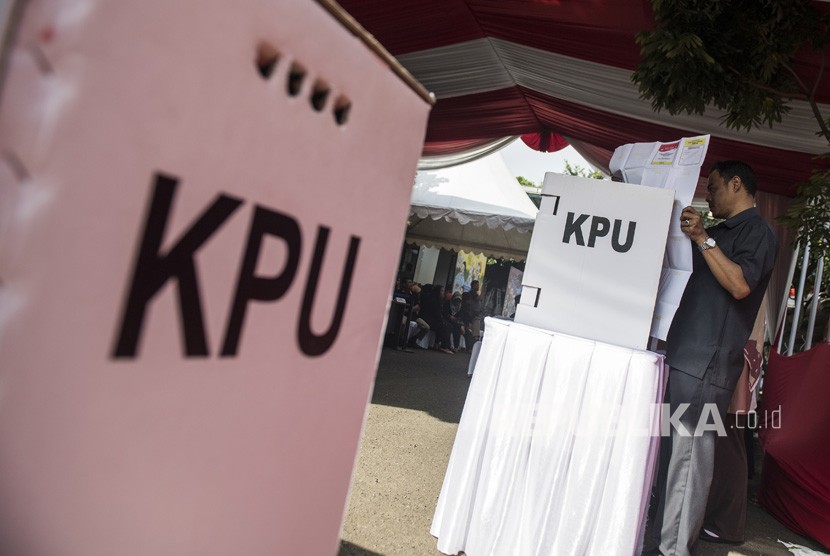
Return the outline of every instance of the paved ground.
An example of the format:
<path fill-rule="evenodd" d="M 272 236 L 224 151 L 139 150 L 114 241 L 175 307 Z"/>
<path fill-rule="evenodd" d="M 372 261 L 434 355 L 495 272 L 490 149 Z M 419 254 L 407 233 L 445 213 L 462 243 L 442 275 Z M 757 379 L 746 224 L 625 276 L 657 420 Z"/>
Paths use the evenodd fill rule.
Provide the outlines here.
<path fill-rule="evenodd" d="M 340 556 L 366 556 L 377 555 L 399 556 L 441 555 L 429 530 L 469 384 L 466 373 L 469 356 L 464 354 L 450 355 L 432 351 L 402 352 L 384 348 L 382 354 L 371 405 L 368 412 L 342 536 Z M 750 483 L 750 497 L 747 521 L 747 543 L 732 546 L 703 543 L 701 556 L 785 556 L 790 554 L 777 539 L 821 550 L 821 546 L 791 532 L 756 504 L 754 497 L 757 479 Z"/>

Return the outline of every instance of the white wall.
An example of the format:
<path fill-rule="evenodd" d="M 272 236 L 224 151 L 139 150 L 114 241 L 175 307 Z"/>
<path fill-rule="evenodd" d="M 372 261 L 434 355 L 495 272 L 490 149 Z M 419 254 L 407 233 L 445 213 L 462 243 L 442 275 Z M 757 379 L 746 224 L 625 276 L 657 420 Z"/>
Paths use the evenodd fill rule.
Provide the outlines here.
<path fill-rule="evenodd" d="M 438 258 L 440 253 L 440 249 L 431 247 L 421 246 L 414 274 L 413 281 L 417 283 L 424 284 L 432 283 L 434 278 L 438 262 Z"/>

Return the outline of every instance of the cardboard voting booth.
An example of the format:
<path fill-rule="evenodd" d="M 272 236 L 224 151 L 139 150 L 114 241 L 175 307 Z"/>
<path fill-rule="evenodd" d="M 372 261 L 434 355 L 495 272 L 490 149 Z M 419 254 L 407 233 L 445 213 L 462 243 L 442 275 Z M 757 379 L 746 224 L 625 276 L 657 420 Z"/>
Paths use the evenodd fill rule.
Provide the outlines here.
<path fill-rule="evenodd" d="M 543 185 L 541 208 L 536 220 L 522 283 L 522 295 L 514 320 L 519 323 L 630 348 L 645 349 L 648 340 L 674 197 L 673 191 L 629 184 L 547 173 Z"/>
<path fill-rule="evenodd" d="M 666 376 L 663 356 L 646 350 L 674 197 L 671 190 L 547 173 L 522 280 L 521 298 L 512 324 L 489 318 L 431 528 L 444 554 L 603 554 L 624 556 L 640 553 L 652 477 L 659 445 L 659 412 L 652 411 L 662 402 Z"/>
<path fill-rule="evenodd" d="M 377 365 L 385 315 L 429 109 L 428 96 L 342 12 L 328 2 L 285 0 L 144 0 L 140 2 L 33 0 L 26 3 L 9 52 L 0 114 L 0 553 L 17 555 L 280 554 L 335 554 L 363 420 Z"/>

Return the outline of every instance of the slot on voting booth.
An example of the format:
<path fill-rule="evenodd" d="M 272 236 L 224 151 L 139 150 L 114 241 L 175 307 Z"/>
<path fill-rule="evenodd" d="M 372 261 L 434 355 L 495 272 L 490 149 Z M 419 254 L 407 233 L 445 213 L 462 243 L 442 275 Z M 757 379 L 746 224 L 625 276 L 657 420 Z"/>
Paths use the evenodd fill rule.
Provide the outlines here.
<path fill-rule="evenodd" d="M 430 96 L 335 3 L 322 0 L 143 0 L 139 2 L 31 0 L 17 3 L 14 32 L 8 32 L 0 110 L 0 492 L 0 553 L 21 556 L 336 554 L 352 471 L 379 356 L 389 300 L 431 101 Z"/>
<path fill-rule="evenodd" d="M 672 190 L 550 173 L 546 173 L 543 185 L 541 206 L 534 228 L 522 283 L 522 297 L 514 320 L 519 323 L 630 348 L 645 349 L 648 341 L 674 198 Z"/>

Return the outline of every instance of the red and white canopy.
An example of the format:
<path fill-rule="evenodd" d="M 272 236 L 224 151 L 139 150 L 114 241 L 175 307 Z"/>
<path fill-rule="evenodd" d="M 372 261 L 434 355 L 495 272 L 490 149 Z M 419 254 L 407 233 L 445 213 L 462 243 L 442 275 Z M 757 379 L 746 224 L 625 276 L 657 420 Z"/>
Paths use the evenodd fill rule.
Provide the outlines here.
<path fill-rule="evenodd" d="M 630 76 L 641 58 L 634 35 L 653 26 L 650 0 L 341 0 L 340 4 L 438 98 L 430 118 L 423 155 L 442 155 L 479 147 L 504 137 L 534 133 L 557 133 L 565 137 L 590 159 L 605 166 L 616 146 L 632 142 L 673 140 L 686 135 L 712 134 L 713 138 L 704 167 L 718 159 L 737 158 L 751 163 L 759 176 L 761 190 L 790 196 L 820 162 L 812 158 L 828 149 L 827 142 L 815 135 L 818 127 L 808 103 L 794 100 L 791 112 L 777 126 L 744 132 L 724 128 L 719 110 L 710 110 L 702 116 L 673 115 L 653 112 L 649 102 L 642 101 Z M 810 84 L 822 70 L 819 58 L 805 51 L 796 64 L 797 73 Z M 830 75 L 824 76 L 818 91 L 819 109 L 830 118 Z M 826 11 L 827 4 L 815 3 Z"/>

